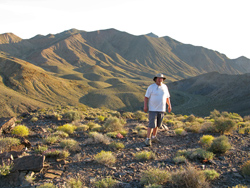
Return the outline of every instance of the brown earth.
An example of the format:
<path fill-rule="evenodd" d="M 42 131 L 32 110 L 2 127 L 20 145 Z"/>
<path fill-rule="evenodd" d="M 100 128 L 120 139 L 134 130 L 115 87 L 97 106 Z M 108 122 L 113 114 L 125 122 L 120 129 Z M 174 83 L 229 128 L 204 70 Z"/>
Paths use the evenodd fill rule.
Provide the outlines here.
<path fill-rule="evenodd" d="M 175 164 L 172 159 L 178 150 L 201 147 L 199 140 L 203 134 L 199 133 L 189 133 L 184 136 L 175 135 L 170 126 L 168 132 L 164 129 L 160 129 L 158 136 L 161 142 L 154 144 L 150 147 L 146 147 L 144 143 L 144 138 L 139 137 L 138 134 L 134 134 L 132 130 L 139 124 L 147 125 L 147 122 L 141 122 L 128 119 L 125 126 L 128 131 L 127 137 L 121 139 L 115 138 L 112 140 L 122 142 L 126 148 L 116 151 L 112 150 L 108 145 L 102 144 L 94 144 L 84 142 L 88 139 L 88 132 L 77 132 L 69 136 L 79 142 L 81 147 L 80 151 L 71 153 L 70 157 L 64 160 L 58 160 L 51 158 L 46 158 L 43 169 L 39 172 L 34 173 L 35 180 L 30 184 L 24 181 L 24 175 L 33 173 L 29 171 L 16 171 L 6 176 L 0 176 L 0 187 L 35 187 L 46 182 L 52 182 L 59 187 L 64 187 L 66 181 L 70 178 L 80 178 L 86 187 L 94 187 L 94 181 L 105 177 L 110 176 L 120 182 L 118 187 L 144 187 L 140 184 L 141 172 L 149 167 L 157 167 L 165 169 L 171 172 L 187 164 Z M 196 161 L 188 161 L 198 169 L 213 169 L 220 173 L 220 177 L 211 182 L 211 187 L 216 188 L 231 187 L 239 184 L 250 185 L 250 181 L 249 177 L 244 177 L 241 173 L 240 168 L 243 163 L 249 160 L 250 142 L 250 135 L 237 134 L 236 132 L 227 136 L 233 148 L 223 155 L 216 155 L 213 160 L 208 162 Z M 33 148 L 41 144 L 41 138 L 49 135 L 48 128 L 54 129 L 57 126 L 65 124 L 65 121 L 57 121 L 50 118 L 52 117 L 40 117 L 37 122 L 32 123 L 28 114 L 22 121 L 32 132 L 28 139 L 32 146 L 26 150 L 26 155 L 30 155 L 34 154 Z M 110 166 L 103 165 L 98 163 L 94 160 L 94 156 L 102 150 L 111 151 L 116 156 L 117 161 L 114 165 Z M 156 155 L 156 160 L 138 161 L 135 159 L 134 154 L 140 151 L 153 151 Z M 162 187 L 173 187 L 172 183 L 167 183 Z M 48 147 L 51 148 L 58 148 L 59 144 L 55 144 Z M 91 120 L 85 120 L 80 123 L 86 124 Z M 212 134 L 214 136 L 220 136 L 217 134 Z M 10 136 L 8 133 L 3 136 Z"/>

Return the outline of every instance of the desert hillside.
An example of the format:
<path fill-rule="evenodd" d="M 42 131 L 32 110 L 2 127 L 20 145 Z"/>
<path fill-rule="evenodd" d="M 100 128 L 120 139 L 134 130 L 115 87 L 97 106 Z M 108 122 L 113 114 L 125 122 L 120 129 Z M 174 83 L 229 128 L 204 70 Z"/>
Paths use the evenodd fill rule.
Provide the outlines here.
<path fill-rule="evenodd" d="M 142 109 L 144 94 L 148 85 L 152 83 L 152 78 L 156 73 L 161 72 L 167 76 L 166 83 L 175 82 L 215 71 L 221 74 L 228 74 L 229 78 L 236 79 L 242 74 L 250 73 L 250 60 L 244 57 L 236 59 L 229 59 L 225 55 L 218 52 L 201 47 L 188 44 L 184 44 L 167 36 L 163 37 L 159 37 L 151 33 L 147 35 L 136 36 L 131 34 L 113 29 L 87 32 L 75 29 L 71 29 L 57 34 L 39 35 L 29 39 L 22 39 L 12 33 L 0 34 L 0 61 L 1 87 L 5 88 L 0 91 L 3 101 L 3 116 L 7 116 L 46 106 L 65 105 L 77 105 L 82 103 L 96 108 L 105 107 L 115 110 L 135 111 Z M 183 105 L 187 99 L 189 103 L 202 103 L 209 104 L 206 102 L 208 95 L 195 95 L 195 101 L 189 99 L 194 93 L 186 91 L 179 88 L 173 91 L 171 96 L 176 108 L 176 113 L 183 112 L 183 108 L 179 104 Z M 215 106 L 211 105 L 206 113 L 216 107 L 223 110 L 235 111 L 241 113 L 248 113 L 239 106 L 246 99 L 241 97 L 241 101 L 237 101 L 238 107 L 232 108 L 233 99 L 226 97 L 222 104 Z M 210 87 L 216 87 L 216 82 L 205 83 L 206 78 L 200 87 L 204 88 L 204 84 Z M 245 91 L 241 94 L 240 85 L 237 91 L 238 95 L 248 96 Z M 227 86 L 231 79 L 224 79 Z M 193 113 L 201 112 L 198 107 Z M 6 96 L 14 96 L 7 100 Z M 185 113 L 190 113 L 186 109 Z"/>

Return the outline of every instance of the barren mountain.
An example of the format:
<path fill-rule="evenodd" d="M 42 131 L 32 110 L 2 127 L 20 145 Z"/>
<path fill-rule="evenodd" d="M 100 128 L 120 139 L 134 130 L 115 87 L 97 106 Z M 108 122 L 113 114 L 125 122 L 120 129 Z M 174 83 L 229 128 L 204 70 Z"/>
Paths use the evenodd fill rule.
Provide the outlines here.
<path fill-rule="evenodd" d="M 170 89 L 174 94 L 173 101 L 175 107 L 175 111 L 180 113 L 184 112 L 188 114 L 193 113 L 199 115 L 208 115 L 211 110 L 216 109 L 222 111 L 236 112 L 242 115 L 250 115 L 250 108 L 249 110 L 250 103 L 250 75 L 249 73 L 241 75 L 234 75 L 220 74 L 216 72 L 209 73 L 190 78 L 175 82 L 169 83 L 168 85 Z"/>
<path fill-rule="evenodd" d="M 158 37 L 153 34 L 135 36 L 128 33 L 112 29 L 90 32 L 81 31 L 81 30 L 72 29 L 58 34 L 38 35 L 30 39 L 23 39 L 10 33 L 0 35 L 0 40 L 1 62 L 0 69 L 2 80 L 2 86 L 8 89 L 12 96 L 14 93 L 40 103 L 32 106 L 40 107 L 44 105 L 49 105 L 64 104 L 75 105 L 83 103 L 92 107 L 106 107 L 117 110 L 128 110 L 133 111 L 142 109 L 144 92 L 148 85 L 152 83 L 152 78 L 156 73 L 161 72 L 167 75 L 167 82 L 177 81 L 183 79 L 214 71 L 221 73 L 234 75 L 248 73 L 250 72 L 250 60 L 244 57 L 232 60 L 228 58 L 223 54 L 205 48 L 182 43 L 168 37 Z M 20 111 L 12 105 L 6 103 L 6 106 L 14 113 Z M 208 96 L 200 95 L 194 99 L 200 102 Z M 178 96 L 175 100 L 175 91 L 172 96 L 177 105 L 180 103 Z M 14 96 L 17 106 L 19 106 L 21 99 Z M 25 107 L 29 106 L 27 100 L 22 99 Z M 189 95 L 187 92 L 184 98 Z"/>

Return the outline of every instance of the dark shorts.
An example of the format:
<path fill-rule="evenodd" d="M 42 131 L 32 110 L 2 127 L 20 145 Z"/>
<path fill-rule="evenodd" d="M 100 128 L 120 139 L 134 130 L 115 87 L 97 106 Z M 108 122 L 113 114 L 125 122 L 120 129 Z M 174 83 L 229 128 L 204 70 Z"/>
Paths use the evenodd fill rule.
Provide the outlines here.
<path fill-rule="evenodd" d="M 149 123 L 148 127 L 150 128 L 154 128 L 159 127 L 162 125 L 163 118 L 164 116 L 164 112 L 150 111 L 149 112 Z"/>

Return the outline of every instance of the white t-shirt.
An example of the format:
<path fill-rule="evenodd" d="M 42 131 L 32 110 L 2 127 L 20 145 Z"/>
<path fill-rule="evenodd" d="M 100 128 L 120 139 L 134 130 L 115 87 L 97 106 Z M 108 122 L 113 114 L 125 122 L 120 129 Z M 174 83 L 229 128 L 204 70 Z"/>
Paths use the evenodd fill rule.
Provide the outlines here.
<path fill-rule="evenodd" d="M 149 111 L 153 111 L 164 112 L 166 111 L 166 99 L 170 97 L 169 91 L 168 88 L 165 84 L 163 84 L 160 86 L 159 86 L 155 83 L 151 85 L 150 85 L 147 90 L 145 96 L 145 97 L 149 98 L 148 107 L 149 105 Z"/>

